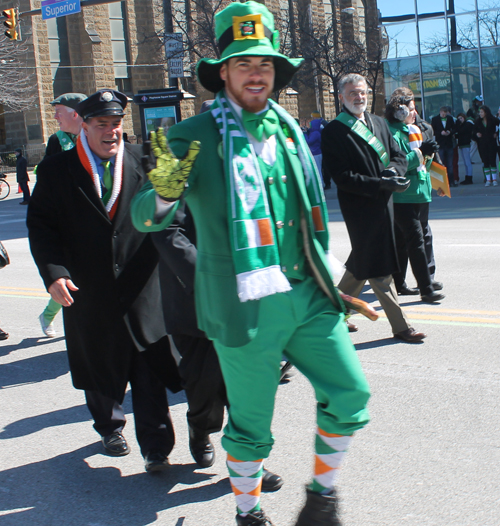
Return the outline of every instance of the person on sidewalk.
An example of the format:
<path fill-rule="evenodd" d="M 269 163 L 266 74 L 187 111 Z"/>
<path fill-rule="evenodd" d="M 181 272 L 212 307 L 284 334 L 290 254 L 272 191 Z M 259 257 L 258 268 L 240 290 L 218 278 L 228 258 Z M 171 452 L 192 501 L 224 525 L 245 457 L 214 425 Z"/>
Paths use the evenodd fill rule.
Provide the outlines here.
<path fill-rule="evenodd" d="M 215 16 L 215 31 L 221 52 L 221 59 L 200 59 L 196 69 L 201 86 L 217 95 L 210 111 L 186 120 L 169 129 L 167 142 L 162 129 L 152 136 L 152 150 L 157 160 L 157 167 L 149 170 L 150 181 L 133 200 L 132 215 L 134 225 L 141 231 L 161 231 L 170 224 L 186 187 L 185 198 L 196 224 L 198 253 L 196 266 L 195 297 L 199 326 L 214 343 L 226 386 L 228 401 L 228 422 L 222 440 L 237 507 L 237 526 L 263 526 L 271 523 L 261 507 L 260 496 L 264 459 L 269 456 L 273 443 L 271 425 L 277 388 L 279 383 L 282 354 L 309 379 L 317 394 L 316 464 L 312 482 L 306 489 L 307 500 L 297 520 L 297 526 L 332 526 L 340 524 L 335 482 L 340 464 L 354 433 L 368 422 L 369 389 L 345 325 L 344 306 L 335 287 L 328 264 L 328 216 L 320 177 L 302 132 L 295 120 L 269 96 L 289 83 L 304 59 L 291 59 L 277 52 L 279 41 L 272 14 L 263 4 L 252 1 L 231 4 Z"/>
<path fill-rule="evenodd" d="M 122 123 L 127 103 L 127 96 L 112 89 L 102 89 L 78 104 L 76 108 L 83 121 L 76 147 L 44 159 L 38 167 L 38 178 L 28 210 L 27 223 L 31 251 L 45 285 L 54 300 L 63 305 L 63 317 L 70 371 L 75 388 L 84 390 L 87 404 L 105 452 L 110 455 L 121 456 L 128 454 L 130 449 L 123 433 L 126 420 L 122 405 L 128 383 L 130 383 L 136 434 L 147 471 L 159 471 L 169 468 L 168 456 L 174 445 L 175 439 L 165 386 L 177 392 L 181 387 L 176 364 L 171 354 L 161 308 L 158 267 L 159 255 L 149 235 L 138 232 L 130 221 L 130 200 L 148 178 L 141 165 L 142 147 L 122 142 Z"/>
<path fill-rule="evenodd" d="M 464 113 L 458 113 L 457 120 L 454 130 L 454 135 L 457 141 L 459 150 L 465 169 L 465 180 L 459 183 L 462 185 L 468 185 L 473 184 L 473 171 L 471 159 L 471 145 L 474 127 L 474 123 L 472 119 L 467 117 Z"/>
<path fill-rule="evenodd" d="M 16 159 L 16 179 L 23 193 L 23 200 L 18 204 L 23 205 L 28 205 L 30 199 L 29 176 L 27 170 L 27 159 L 23 156 L 21 147 L 15 150 Z"/>
<path fill-rule="evenodd" d="M 395 141 L 406 156 L 408 163 L 406 176 L 411 182 L 409 187 L 405 192 L 393 194 L 396 242 L 400 271 L 393 274 L 396 289 L 399 293 L 405 281 L 406 265 L 401 268 L 401 261 L 407 262 L 408 256 L 417 282 L 422 301 L 429 303 L 434 303 L 442 300 L 445 296 L 436 290 L 430 276 L 421 221 L 421 215 L 428 217 L 429 204 L 432 199 L 431 194 L 432 190 L 430 176 L 428 169 L 439 146 L 432 138 L 424 141 L 419 127 L 415 125 L 415 107 L 414 94 L 410 89 L 403 87 L 395 90 L 392 94 L 385 110 L 385 117 Z"/>
<path fill-rule="evenodd" d="M 453 170 L 453 155 L 454 151 L 453 144 L 453 135 L 452 135 L 455 124 L 452 116 L 448 114 L 448 106 L 442 106 L 438 115 L 432 118 L 431 123 L 435 135 L 435 139 L 439 146 L 439 155 L 443 164 L 446 168 L 450 187 L 459 184 L 455 182 Z"/>
<path fill-rule="evenodd" d="M 497 150 L 497 128 L 500 123 L 499 119 L 493 116 L 489 107 L 482 105 L 479 110 L 479 116 L 474 125 L 473 136 L 477 142 L 478 146 L 478 150 L 483 164 L 483 172 L 486 180 L 485 185 L 486 187 L 498 185 L 497 176 L 497 166 L 496 162 Z"/>
<path fill-rule="evenodd" d="M 414 329 L 399 304 L 392 274 L 399 270 L 395 244 L 392 194 L 406 191 L 411 182 L 404 176 L 407 170 L 407 158 L 396 144 L 384 119 L 366 112 L 368 91 L 365 78 L 357 74 L 348 74 L 339 81 L 339 96 L 343 105 L 342 112 L 325 127 L 322 136 L 323 166 L 330 174 L 337 187 L 339 203 L 350 238 L 352 249 L 346 263 L 346 271 L 338 286 L 342 292 L 355 297 L 359 296 L 367 279 L 390 322 L 394 337 L 410 343 L 419 343 L 425 338 L 425 334 Z"/>
<path fill-rule="evenodd" d="M 88 97 L 80 93 L 66 93 L 58 97 L 50 103 L 54 107 L 55 111 L 54 118 L 59 123 L 60 130 L 50 136 L 46 146 L 45 158 L 58 153 L 72 149 L 76 144 L 76 140 L 81 130 L 83 120 L 76 110 L 77 105 Z M 45 310 L 40 314 L 39 319 L 42 330 L 46 336 L 53 338 L 57 336 L 53 321 L 63 306 L 50 298 Z"/>

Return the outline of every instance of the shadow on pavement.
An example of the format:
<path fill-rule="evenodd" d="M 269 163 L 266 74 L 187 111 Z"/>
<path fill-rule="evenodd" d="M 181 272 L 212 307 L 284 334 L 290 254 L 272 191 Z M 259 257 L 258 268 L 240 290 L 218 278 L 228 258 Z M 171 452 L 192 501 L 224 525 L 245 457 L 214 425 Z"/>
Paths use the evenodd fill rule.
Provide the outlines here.
<path fill-rule="evenodd" d="M 385 347 L 390 345 L 394 345 L 402 343 L 401 341 L 393 337 L 383 338 L 378 340 L 374 340 L 366 342 L 354 344 L 356 351 L 366 350 L 381 347 Z"/>
<path fill-rule="evenodd" d="M 35 356 L 9 363 L 3 364 L 0 370 L 0 388 L 6 389 L 7 387 L 21 384 L 34 383 L 57 378 L 68 372 L 68 362 L 65 350 L 47 354 Z"/>
<path fill-rule="evenodd" d="M 213 484 L 191 487 L 210 480 L 213 474 L 194 472 L 195 465 L 173 465 L 169 471 L 155 476 L 145 473 L 122 476 L 120 470 L 113 467 L 91 468 L 85 458 L 102 453 L 102 448 L 99 442 L 47 460 L 6 470 L 0 473 L 0 501 L 5 499 L 0 508 L 4 510 L 20 510 L 11 514 L 2 514 L 2 526 L 25 524 L 33 526 L 51 526 L 58 524 L 77 526 L 142 526 L 155 522 L 159 512 L 195 502 L 207 502 L 232 492 L 227 478 Z M 169 519 L 168 524 L 183 525 L 185 516 Z M 189 487 L 175 488 L 178 483 Z"/>
<path fill-rule="evenodd" d="M 32 349 L 38 347 L 42 345 L 51 344 L 64 340 L 66 338 L 63 336 L 55 338 L 42 337 L 32 338 L 27 338 L 23 339 L 20 343 L 16 344 L 8 344 L 0 346 L 0 356 L 5 356 L 9 354 L 14 351 L 24 349 Z"/>

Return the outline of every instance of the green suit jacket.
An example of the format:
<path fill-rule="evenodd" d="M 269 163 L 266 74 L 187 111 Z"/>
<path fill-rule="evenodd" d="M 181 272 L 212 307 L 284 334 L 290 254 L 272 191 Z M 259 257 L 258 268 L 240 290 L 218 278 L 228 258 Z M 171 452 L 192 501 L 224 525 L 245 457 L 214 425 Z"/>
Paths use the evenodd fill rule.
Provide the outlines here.
<path fill-rule="evenodd" d="M 221 136 L 210 111 L 183 121 L 168 131 L 168 142 L 176 157 L 184 157 L 191 141 L 197 140 L 202 144 L 188 181 L 189 185 L 184 196 L 194 218 L 197 234 L 197 244 L 198 252 L 195 283 L 195 299 L 199 326 L 209 338 L 218 340 L 224 345 L 230 347 L 241 347 L 253 339 L 258 330 L 259 301 L 239 302 L 236 279 L 229 236 L 225 174 L 223 169 Z M 307 195 L 302 167 L 298 157 L 292 155 L 292 164 L 296 177 L 303 211 L 301 228 L 304 235 L 305 252 L 315 279 L 338 311 L 343 313 L 344 307 L 334 285 L 325 254 L 328 247 L 321 244 L 315 235 L 310 203 Z M 154 189 L 149 181 L 134 199 L 132 205 L 132 219 L 135 226 L 141 232 L 159 231 L 167 227 L 173 219 L 177 205 L 160 221 L 155 220 L 156 202 Z"/>

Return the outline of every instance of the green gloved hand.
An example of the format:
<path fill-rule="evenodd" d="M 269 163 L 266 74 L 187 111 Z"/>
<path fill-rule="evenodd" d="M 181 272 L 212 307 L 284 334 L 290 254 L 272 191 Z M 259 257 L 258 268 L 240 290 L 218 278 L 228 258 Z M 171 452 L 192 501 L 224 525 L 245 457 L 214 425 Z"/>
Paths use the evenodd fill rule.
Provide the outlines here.
<path fill-rule="evenodd" d="M 143 151 L 142 164 L 155 190 L 159 196 L 168 201 L 174 201 L 180 198 L 185 189 L 187 180 L 200 149 L 200 143 L 194 140 L 190 145 L 187 153 L 182 159 L 178 159 L 172 152 L 169 147 L 163 128 L 159 128 L 156 132 L 151 132 L 149 141 L 144 142 Z M 151 165 L 151 151 L 156 160 L 156 167 Z"/>

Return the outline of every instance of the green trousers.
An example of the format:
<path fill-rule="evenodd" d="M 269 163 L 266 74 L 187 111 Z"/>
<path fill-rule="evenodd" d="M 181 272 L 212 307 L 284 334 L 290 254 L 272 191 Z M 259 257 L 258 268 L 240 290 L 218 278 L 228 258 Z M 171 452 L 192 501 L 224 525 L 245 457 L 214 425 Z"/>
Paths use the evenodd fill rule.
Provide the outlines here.
<path fill-rule="evenodd" d="M 216 340 L 215 344 L 226 386 L 229 405 L 229 416 L 222 440 L 223 448 L 237 460 L 252 461 L 268 457 L 274 441 L 271 431 L 275 397 L 280 377 L 280 362 L 283 353 L 293 365 L 309 379 L 315 391 L 317 403 L 317 425 L 328 433 L 351 435 L 369 422 L 369 416 L 366 407 L 369 396 L 369 388 L 344 321 L 344 315 L 338 312 L 312 278 L 308 277 L 305 281 L 291 281 L 293 291 L 271 295 L 260 300 L 258 331 L 256 337 L 245 346 L 236 348 L 226 347 Z"/>
<path fill-rule="evenodd" d="M 58 303 L 51 298 L 50 298 L 48 303 L 44 311 L 43 310 L 43 315 L 48 324 L 50 324 L 54 319 L 57 314 L 58 314 L 62 307 L 62 305 Z"/>

